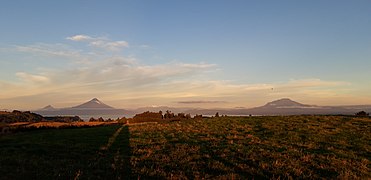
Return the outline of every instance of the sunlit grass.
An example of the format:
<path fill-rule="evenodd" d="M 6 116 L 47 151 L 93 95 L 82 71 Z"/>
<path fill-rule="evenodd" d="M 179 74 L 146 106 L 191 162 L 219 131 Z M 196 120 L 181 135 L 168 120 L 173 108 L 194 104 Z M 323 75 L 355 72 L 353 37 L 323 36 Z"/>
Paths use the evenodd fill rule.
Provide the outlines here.
<path fill-rule="evenodd" d="M 133 174 L 139 177 L 150 178 L 237 178 L 245 179 L 251 177 L 260 178 L 322 178 L 363 178 L 370 177 L 371 121 L 367 118 L 356 118 L 336 116 L 290 116 L 286 117 L 232 117 L 192 120 L 152 125 L 130 126 L 132 156 L 131 161 Z"/>

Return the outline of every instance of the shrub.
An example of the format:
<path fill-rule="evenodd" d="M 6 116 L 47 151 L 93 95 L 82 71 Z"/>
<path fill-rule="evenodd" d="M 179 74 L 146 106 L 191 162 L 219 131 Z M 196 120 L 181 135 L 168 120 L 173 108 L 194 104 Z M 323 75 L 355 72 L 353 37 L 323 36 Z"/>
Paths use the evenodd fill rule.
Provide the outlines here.
<path fill-rule="evenodd" d="M 362 111 L 358 112 L 354 115 L 364 117 L 365 116 L 369 116 L 369 113 L 366 113 L 365 111 Z"/>

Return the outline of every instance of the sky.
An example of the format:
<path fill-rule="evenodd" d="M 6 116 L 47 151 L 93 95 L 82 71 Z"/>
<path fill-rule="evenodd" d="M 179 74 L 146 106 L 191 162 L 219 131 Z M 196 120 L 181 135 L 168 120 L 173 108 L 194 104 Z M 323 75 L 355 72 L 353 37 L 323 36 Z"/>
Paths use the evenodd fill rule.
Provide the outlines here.
<path fill-rule="evenodd" d="M 116 0 L 101 1 L 73 0 L 56 1 L 42 0 L 2 0 L 0 8 L 0 109 L 14 109 L 29 110 L 41 108 L 50 104 L 57 108 L 74 106 L 96 97 L 107 104 L 119 108 L 131 108 L 148 106 L 197 107 L 209 108 L 216 107 L 232 108 L 237 107 L 255 107 L 280 98 L 289 98 L 306 104 L 327 105 L 340 105 L 371 104 L 371 1 L 317 0 L 306 1 L 286 0 L 279 1 L 241 0 L 201 0 L 178 1 L 170 0 Z"/>

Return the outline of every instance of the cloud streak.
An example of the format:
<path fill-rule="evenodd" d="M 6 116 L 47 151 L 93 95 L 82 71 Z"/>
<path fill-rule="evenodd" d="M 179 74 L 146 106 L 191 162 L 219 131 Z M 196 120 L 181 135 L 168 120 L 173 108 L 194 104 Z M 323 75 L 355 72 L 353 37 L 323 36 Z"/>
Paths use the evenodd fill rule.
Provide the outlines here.
<path fill-rule="evenodd" d="M 216 104 L 225 103 L 228 101 L 210 101 L 201 100 L 197 101 L 180 101 L 176 103 L 183 104 Z"/>
<path fill-rule="evenodd" d="M 74 41 L 88 41 L 93 40 L 95 39 L 91 37 L 86 35 L 74 35 L 76 36 L 67 37 L 66 39 Z"/>
<path fill-rule="evenodd" d="M 81 56 L 81 51 L 73 49 L 66 45 L 62 44 L 54 44 L 36 43 L 38 44 L 28 45 L 22 45 L 24 46 L 19 45 L 15 46 L 15 50 L 19 52 L 28 53 L 36 55 L 48 56 L 57 57 L 76 58 L 80 58 Z"/>
<path fill-rule="evenodd" d="M 50 79 L 48 77 L 40 75 L 35 75 L 23 72 L 18 72 L 17 71 L 16 76 L 19 78 L 24 81 L 31 83 L 46 83 L 50 81 Z"/>
<path fill-rule="evenodd" d="M 125 41 L 113 41 L 106 38 L 100 37 L 92 37 L 87 35 L 79 34 L 81 35 L 76 35 L 65 38 L 68 40 L 79 42 L 86 42 L 90 45 L 89 46 L 103 49 L 111 51 L 118 51 L 124 49 L 122 48 L 127 48 L 129 47 L 129 43 Z"/>

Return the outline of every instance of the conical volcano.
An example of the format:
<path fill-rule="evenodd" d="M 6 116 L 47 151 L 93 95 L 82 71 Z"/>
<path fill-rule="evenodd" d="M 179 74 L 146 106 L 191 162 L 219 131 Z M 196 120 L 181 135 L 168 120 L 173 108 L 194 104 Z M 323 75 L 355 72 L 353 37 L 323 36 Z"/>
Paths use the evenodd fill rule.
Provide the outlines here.
<path fill-rule="evenodd" d="M 46 111 L 51 111 L 56 110 L 53 106 L 49 105 L 47 106 L 46 106 L 43 108 L 39 110 Z"/>
<path fill-rule="evenodd" d="M 310 107 L 310 105 L 307 105 L 299 103 L 288 98 L 282 98 L 284 99 L 280 99 L 275 101 L 270 102 L 263 106 L 263 107 L 270 108 L 301 108 Z"/>
<path fill-rule="evenodd" d="M 71 108 L 82 109 L 114 109 L 114 108 L 110 106 L 105 104 L 96 98 L 93 98 L 93 99 L 80 105 L 73 107 Z"/>

